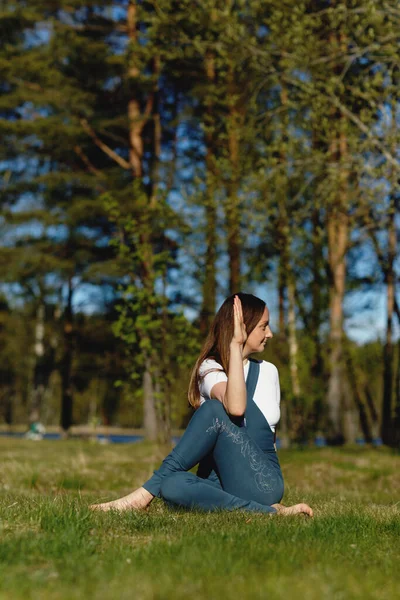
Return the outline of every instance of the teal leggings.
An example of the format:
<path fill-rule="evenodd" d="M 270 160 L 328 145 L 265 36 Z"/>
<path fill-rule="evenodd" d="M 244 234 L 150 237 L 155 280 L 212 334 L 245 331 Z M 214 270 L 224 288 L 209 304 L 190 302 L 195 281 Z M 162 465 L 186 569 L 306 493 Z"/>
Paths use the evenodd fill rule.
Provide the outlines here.
<path fill-rule="evenodd" d="M 162 497 L 168 502 L 181 507 L 211 511 L 220 509 L 227 510 L 242 509 L 255 512 L 272 513 L 277 512 L 271 505 L 280 502 L 283 495 L 283 479 L 278 459 L 273 447 L 264 453 L 248 434 L 245 426 L 239 426 L 230 419 L 221 403 L 217 400 L 208 400 L 194 414 L 183 436 L 171 453 L 165 458 L 161 466 L 143 487 L 155 496 Z M 205 477 L 188 472 L 194 465 L 208 458 L 216 471 Z"/>

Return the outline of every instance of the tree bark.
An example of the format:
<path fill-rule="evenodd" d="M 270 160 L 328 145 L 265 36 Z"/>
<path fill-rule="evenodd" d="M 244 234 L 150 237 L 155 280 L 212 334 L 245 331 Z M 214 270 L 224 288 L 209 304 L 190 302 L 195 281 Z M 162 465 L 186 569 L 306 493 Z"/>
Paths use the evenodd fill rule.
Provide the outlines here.
<path fill-rule="evenodd" d="M 282 129 L 280 143 L 280 173 L 281 179 L 278 183 L 277 188 L 277 194 L 278 196 L 277 205 L 279 213 L 277 219 L 277 247 L 279 256 L 278 277 L 278 285 L 279 333 L 282 341 L 286 341 L 286 328 L 285 299 L 286 293 L 290 304 L 288 287 L 289 283 L 290 256 L 289 239 L 289 223 L 287 207 L 288 193 L 287 149 L 288 133 L 288 94 L 287 87 L 283 81 L 281 87 L 280 97 L 282 109 Z M 293 327 L 292 330 L 288 330 L 289 336 L 293 333 Z M 291 358 L 290 351 L 290 340 L 289 343 L 289 355 Z M 293 302 L 290 310 L 295 306 Z M 291 288 L 291 294 L 295 290 Z M 293 319 L 293 312 L 290 317 Z"/>
<path fill-rule="evenodd" d="M 346 280 L 346 256 L 348 241 L 349 219 L 347 209 L 347 172 L 344 165 L 347 159 L 347 141 L 343 128 L 338 139 L 333 141 L 331 147 L 331 156 L 339 170 L 338 181 L 339 187 L 336 200 L 327 215 L 328 251 L 328 258 L 330 277 L 330 317 L 329 321 L 330 327 L 329 339 L 330 349 L 330 375 L 328 385 L 327 399 L 328 417 L 328 439 L 331 444 L 342 444 L 345 440 L 342 427 L 341 411 L 345 408 L 343 402 L 343 388 L 342 383 L 344 379 L 343 350 L 343 304 Z M 343 116 L 340 123 L 343 125 Z"/>
<path fill-rule="evenodd" d="M 313 342 L 313 358 L 311 368 L 311 372 L 314 378 L 321 378 L 323 370 L 322 347 L 320 336 L 321 316 L 321 294 L 322 280 L 321 271 L 322 243 L 320 231 L 321 227 L 320 217 L 320 213 L 318 209 L 314 209 L 312 217 L 313 234 L 312 243 L 313 249 L 312 268 L 313 272 L 312 291 L 311 337 Z"/>
<path fill-rule="evenodd" d="M 167 348 L 168 346 L 168 307 L 166 293 L 167 279 L 164 273 L 163 282 L 163 295 L 162 318 L 162 343 L 160 372 L 162 372 L 162 380 L 163 386 L 161 391 L 160 381 L 156 381 L 155 392 L 157 400 L 156 407 L 158 413 L 156 417 L 158 421 L 159 429 L 159 441 L 164 444 L 170 443 L 171 439 L 171 395 L 170 365 Z"/>
<path fill-rule="evenodd" d="M 375 402 L 373 398 L 367 385 L 364 385 L 363 389 L 367 408 L 368 408 L 368 412 L 370 416 L 371 430 L 372 440 L 377 439 L 379 436 L 380 427 L 379 426 L 379 417 Z"/>
<path fill-rule="evenodd" d="M 144 412 L 143 423 L 145 431 L 145 438 L 151 441 L 156 441 L 158 437 L 158 424 L 156 406 L 155 407 L 154 389 L 151 371 L 151 366 L 149 360 L 145 363 L 145 369 L 143 379 L 143 408 Z"/>
<path fill-rule="evenodd" d="M 146 104 L 145 115 L 142 115 L 137 82 L 139 71 L 135 64 L 129 67 L 129 80 L 132 91 L 131 97 L 128 103 L 129 133 L 129 159 L 133 180 L 139 181 L 138 191 L 143 184 L 143 156 L 144 152 L 143 131 L 144 124 L 151 114 L 154 106 L 155 98 L 155 93 L 150 93 Z M 140 221 L 142 230 L 140 235 L 141 251 L 141 276 L 144 287 L 147 291 L 149 296 L 153 294 L 153 255 L 151 243 L 151 235 L 148 212 L 154 205 L 156 201 L 154 185 L 151 189 L 147 189 L 148 195 L 150 191 L 149 203 L 146 207 L 143 204 L 140 208 L 142 212 Z M 156 404 L 154 393 L 153 378 L 155 365 L 148 351 L 144 361 L 145 366 L 142 385 L 143 393 L 144 425 L 146 439 L 155 440 L 158 436 L 158 426 Z M 127 11 L 127 25 L 129 42 L 133 45 L 137 43 L 137 5 L 135 1 L 130 0 Z M 154 129 L 154 151 L 159 150 L 160 134 L 158 125 Z M 141 332 L 142 337 L 148 335 L 147 332 Z M 151 311 L 151 307 L 147 306 L 147 311 Z M 145 346 L 152 347 L 151 342 Z"/>
<path fill-rule="evenodd" d="M 395 219 L 395 196 L 396 192 L 392 188 L 389 211 L 388 234 L 388 246 L 387 259 L 384 271 L 386 287 L 386 337 L 383 358 L 384 362 L 383 385 L 382 419 L 381 426 L 381 437 L 383 442 L 390 445 L 393 443 L 394 431 L 392 410 L 393 412 L 393 369 L 394 357 L 393 334 L 393 319 L 395 299 L 395 280 L 394 261 L 396 257 L 396 249 L 397 241 Z"/>
<path fill-rule="evenodd" d="M 40 421 L 40 413 L 45 387 L 45 371 L 44 359 L 45 361 L 44 332 L 45 308 L 43 302 L 40 302 L 36 314 L 35 335 L 34 354 L 35 360 L 33 382 L 29 415 L 29 425 Z"/>
<path fill-rule="evenodd" d="M 208 196 L 206 208 L 206 245 L 205 270 L 202 297 L 202 305 L 200 313 L 200 331 L 203 338 L 208 332 L 216 311 L 216 289 L 217 285 L 216 278 L 216 260 L 217 256 L 216 245 L 217 241 L 216 230 L 216 226 L 217 212 L 212 190 L 208 190 Z"/>
<path fill-rule="evenodd" d="M 139 75 L 139 71 L 136 65 L 131 64 L 128 71 L 132 94 L 128 104 L 129 134 L 129 163 L 132 171 L 133 177 L 141 178 L 143 174 L 143 164 L 142 166 L 144 143 L 143 145 L 142 133 L 144 122 L 141 114 L 141 110 L 136 81 Z M 135 1 L 130 0 L 128 5 L 127 14 L 127 26 L 129 43 L 133 45 L 137 42 L 137 6 Z"/>
<path fill-rule="evenodd" d="M 301 391 L 298 369 L 298 347 L 296 327 L 296 295 L 295 284 L 291 260 L 291 225 L 288 212 L 289 189 L 288 180 L 289 176 L 288 167 L 288 129 L 289 125 L 288 104 L 288 93 L 287 86 L 282 82 L 281 87 L 282 129 L 280 159 L 281 167 L 281 184 L 278 191 L 278 205 L 279 209 L 278 228 L 278 245 L 280 250 L 279 283 L 279 288 L 280 303 L 283 302 L 283 291 L 286 285 L 288 304 L 288 329 L 289 361 L 294 410 L 297 415 L 292 415 L 296 424 L 296 437 L 303 437 L 303 411 L 299 406 Z M 283 305 L 280 312 L 280 319 L 284 320 Z M 282 326 L 285 333 L 284 321 Z"/>
<path fill-rule="evenodd" d="M 295 288 L 293 279 L 290 275 L 288 283 L 288 320 L 289 342 L 290 369 L 293 394 L 295 399 L 299 399 L 301 394 L 301 390 L 298 372 L 298 348 L 296 328 L 295 297 Z"/>
<path fill-rule="evenodd" d="M 360 427 L 365 440 L 367 443 L 371 443 L 373 439 L 372 428 L 368 415 L 368 403 L 366 402 L 362 392 L 362 387 L 359 374 L 353 360 L 350 348 L 346 347 L 346 358 L 348 381 L 350 385 L 349 393 L 354 399 L 356 408 L 357 408 Z"/>
<path fill-rule="evenodd" d="M 240 253 L 241 249 L 240 238 L 240 218 L 238 193 L 239 183 L 239 160 L 240 138 L 240 129 L 242 122 L 242 116 L 236 103 L 229 104 L 229 113 L 227 121 L 228 151 L 230 170 L 230 178 L 227 187 L 226 214 L 227 238 L 229 265 L 229 293 L 232 294 L 241 290 L 241 262 Z M 238 92 L 235 82 L 234 72 L 232 64 L 229 61 L 228 68 L 228 93 L 230 98 L 237 96 Z"/>
<path fill-rule="evenodd" d="M 68 291 L 67 304 L 64 312 L 63 335 L 63 340 L 64 346 L 63 357 L 61 363 L 62 398 L 61 421 L 62 434 L 66 437 L 73 422 L 73 396 L 71 376 L 72 372 L 73 346 L 73 318 L 72 303 L 73 291 L 71 277 L 68 282 Z"/>
<path fill-rule="evenodd" d="M 281 416 L 279 426 L 279 435 L 280 447 L 284 449 L 290 447 L 290 442 L 288 428 L 288 424 L 287 405 L 285 399 L 286 398 L 282 398 L 281 405 Z"/>
<path fill-rule="evenodd" d="M 200 330 L 202 337 L 206 336 L 216 311 L 216 261 L 217 253 L 216 249 L 217 239 L 216 228 L 217 214 L 217 210 L 215 198 L 215 169 L 214 165 L 215 153 L 215 136 L 214 132 L 215 120 L 212 101 L 207 103 L 206 114 L 206 132 L 205 136 L 207 151 L 206 155 L 207 185 L 205 210 L 206 222 L 206 245 L 205 268 L 204 280 L 202 294 L 202 306 L 200 312 Z M 215 63 L 213 54 L 207 54 L 205 61 L 205 67 L 208 84 L 212 90 L 215 83 Z"/>
<path fill-rule="evenodd" d="M 392 441 L 394 447 L 400 447 L 400 338 L 397 344 L 398 351 L 397 352 L 397 366 L 396 385 L 395 406 L 395 410 Z"/>
<path fill-rule="evenodd" d="M 278 325 L 279 335 L 282 340 L 286 340 L 285 313 L 285 299 L 286 281 L 286 277 L 283 271 L 282 264 L 280 260 L 278 272 Z"/>

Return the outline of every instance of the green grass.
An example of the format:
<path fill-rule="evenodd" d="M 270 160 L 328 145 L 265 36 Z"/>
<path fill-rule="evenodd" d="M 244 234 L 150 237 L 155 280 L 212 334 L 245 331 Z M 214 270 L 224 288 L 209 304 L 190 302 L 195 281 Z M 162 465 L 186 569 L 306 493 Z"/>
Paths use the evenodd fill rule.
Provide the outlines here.
<path fill-rule="evenodd" d="M 309 449 L 301 451 L 281 451 L 280 456 L 286 484 L 285 504 L 307 501 L 315 510 L 315 519 L 271 517 L 241 512 L 204 514 L 169 510 L 157 499 L 145 513 L 103 514 L 89 512 L 89 502 L 117 498 L 147 479 L 165 451 L 145 443 L 130 445 L 102 446 L 77 441 L 47 442 L 0 439 L 0 598 L 54 600 L 63 599 L 160 599 L 259 598 L 307 600 L 360 598 L 390 600 L 400 598 L 398 567 L 400 560 L 400 455 L 383 449 Z"/>

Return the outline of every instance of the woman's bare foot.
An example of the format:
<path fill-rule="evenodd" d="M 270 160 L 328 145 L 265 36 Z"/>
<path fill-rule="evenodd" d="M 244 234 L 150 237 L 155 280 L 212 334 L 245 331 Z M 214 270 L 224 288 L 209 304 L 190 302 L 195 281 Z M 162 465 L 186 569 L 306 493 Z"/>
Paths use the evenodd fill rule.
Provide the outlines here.
<path fill-rule="evenodd" d="M 278 514 L 288 516 L 300 514 L 304 514 L 308 516 L 313 517 L 313 511 L 311 507 L 304 503 L 300 503 L 302 504 L 298 504 L 288 507 L 286 507 L 280 504 L 273 504 L 272 507 L 277 509 Z"/>
<path fill-rule="evenodd" d="M 113 510 L 122 512 L 128 510 L 143 510 L 150 504 L 154 497 L 153 495 L 144 488 L 140 487 L 126 496 L 110 502 L 99 504 L 95 504 L 88 507 L 92 510 L 106 511 Z"/>

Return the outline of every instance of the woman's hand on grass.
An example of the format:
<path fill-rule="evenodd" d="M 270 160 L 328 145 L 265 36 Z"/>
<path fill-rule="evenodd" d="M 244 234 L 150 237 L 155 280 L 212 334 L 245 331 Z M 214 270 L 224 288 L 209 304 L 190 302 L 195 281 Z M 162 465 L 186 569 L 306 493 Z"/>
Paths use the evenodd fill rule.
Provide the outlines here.
<path fill-rule="evenodd" d="M 273 504 L 272 507 L 276 509 L 278 514 L 286 516 L 290 516 L 299 514 L 303 514 L 313 518 L 313 511 L 311 507 L 304 503 L 300 503 L 289 507 L 287 507 L 281 504 Z"/>

